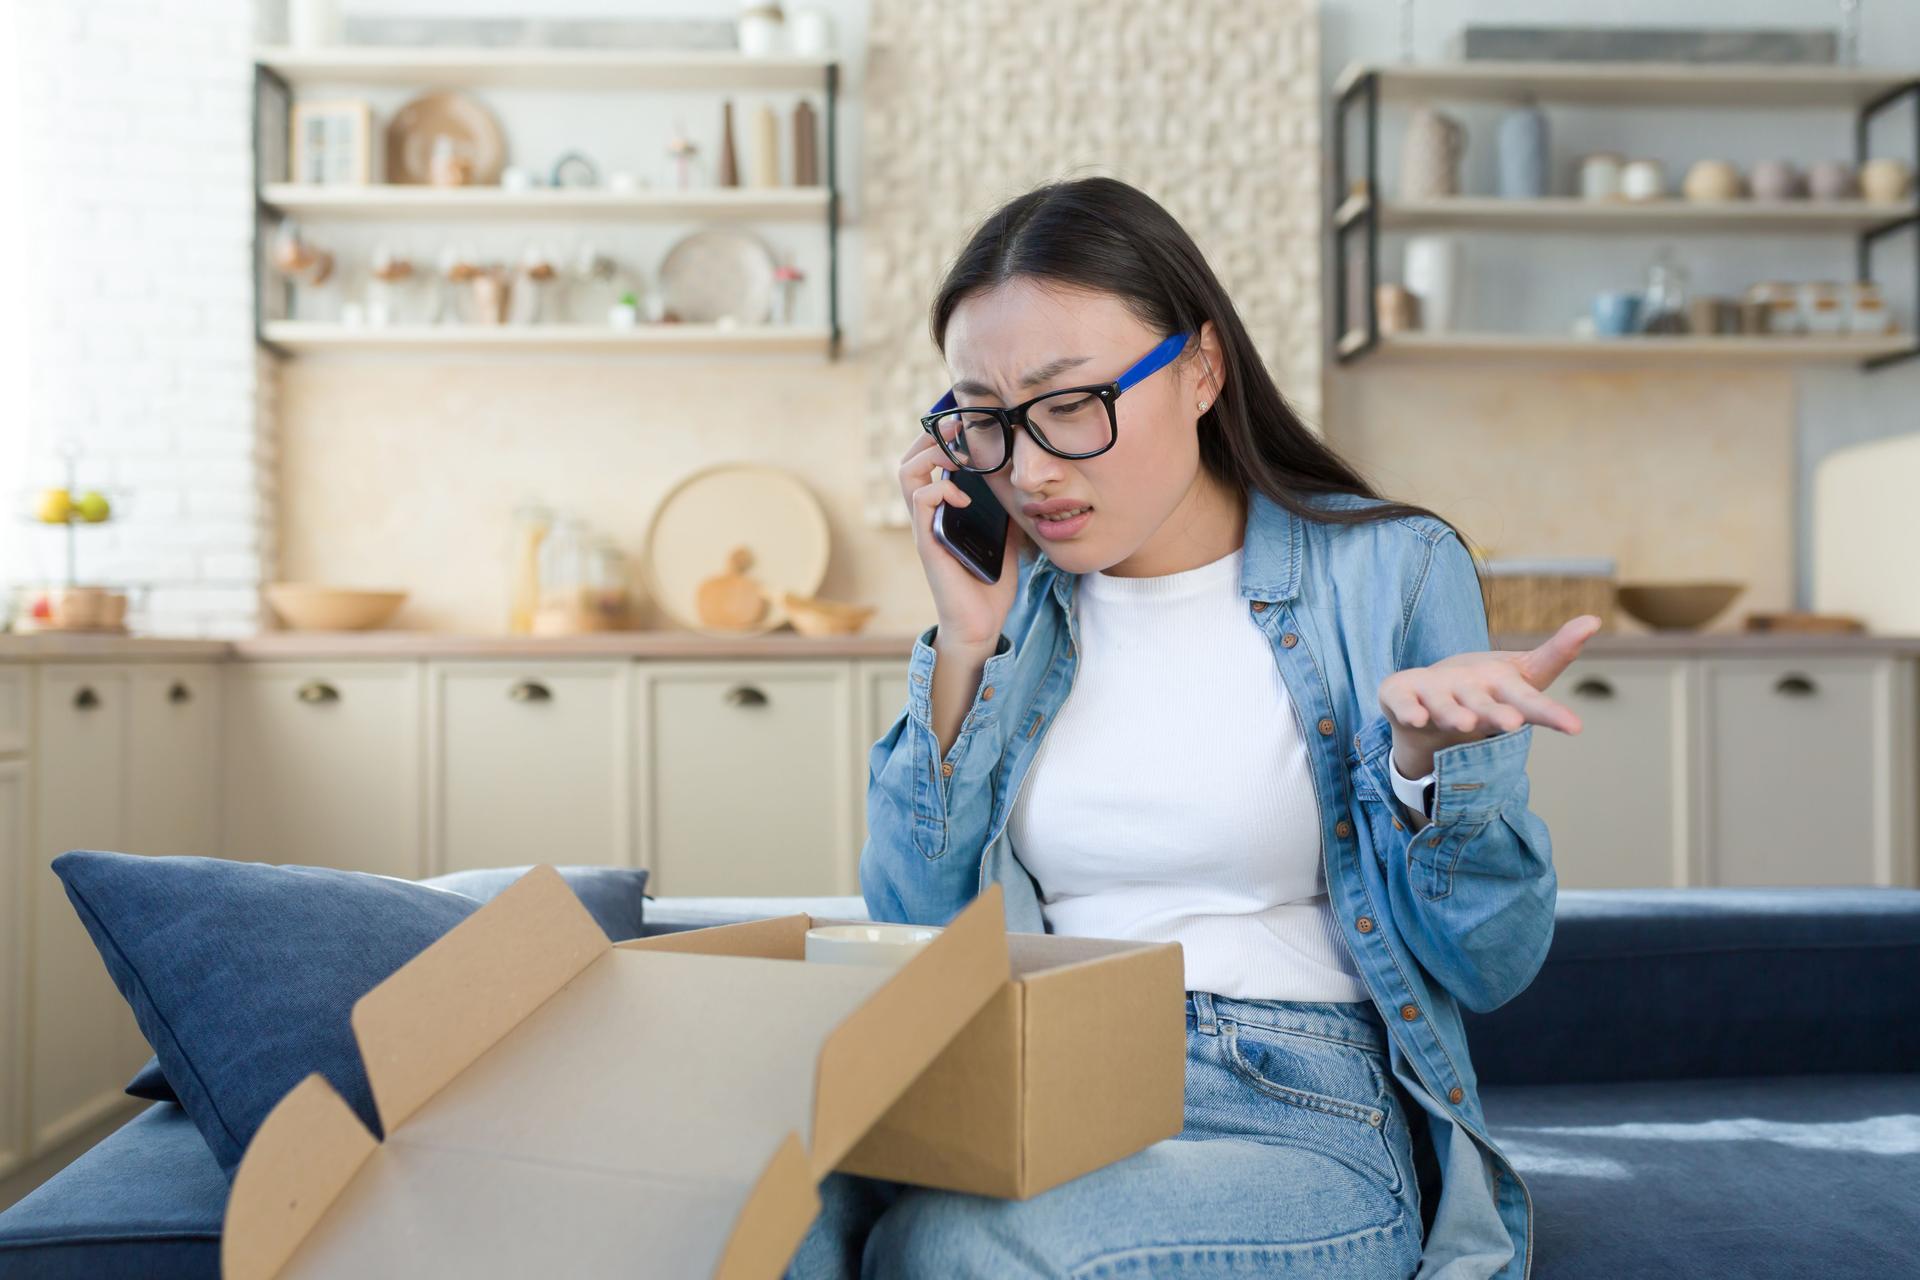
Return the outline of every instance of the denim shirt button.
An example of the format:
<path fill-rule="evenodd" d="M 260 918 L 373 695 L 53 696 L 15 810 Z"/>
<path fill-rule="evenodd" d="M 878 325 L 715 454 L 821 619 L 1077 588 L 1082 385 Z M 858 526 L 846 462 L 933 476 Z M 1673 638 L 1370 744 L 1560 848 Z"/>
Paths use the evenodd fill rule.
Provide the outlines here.
<path fill-rule="evenodd" d="M 1452 1104 L 1459 1105 L 1464 1099 L 1464 1090 L 1459 1086 L 1455 1086 L 1449 1091 L 1448 1098 Z"/>
<path fill-rule="evenodd" d="M 1351 823 L 1343 819 L 1337 823 L 1335 829 L 1336 835 L 1342 838 L 1349 837 L 1352 833 L 1353 829 Z"/>
<path fill-rule="evenodd" d="M 1297 634 L 1292 632 L 1286 632 L 1281 638 L 1281 642 L 1284 647 L 1289 649 L 1297 645 L 1299 638 Z"/>
<path fill-rule="evenodd" d="M 941 763 L 941 773 L 943 777 L 951 777 L 954 767 L 951 761 Z"/>
<path fill-rule="evenodd" d="M 1267 607 L 1267 602 L 1260 600 L 1253 600 L 1250 605 L 1251 610 L 1256 613 L 1263 612 Z"/>
<path fill-rule="evenodd" d="M 1410 1003 L 1401 1006 L 1399 1013 L 1403 1020 L 1410 1022 L 1416 1020 L 1419 1016 L 1419 1008 L 1415 1005 Z"/>
<path fill-rule="evenodd" d="M 1370 933 L 1374 927 L 1374 923 L 1371 917 L 1362 915 L 1355 920 L 1355 927 L 1357 931 L 1363 934 Z"/>
<path fill-rule="evenodd" d="M 1333 734 L 1335 730 L 1334 720 L 1328 718 L 1322 718 L 1318 723 L 1318 731 L 1324 736 L 1329 736 Z"/>

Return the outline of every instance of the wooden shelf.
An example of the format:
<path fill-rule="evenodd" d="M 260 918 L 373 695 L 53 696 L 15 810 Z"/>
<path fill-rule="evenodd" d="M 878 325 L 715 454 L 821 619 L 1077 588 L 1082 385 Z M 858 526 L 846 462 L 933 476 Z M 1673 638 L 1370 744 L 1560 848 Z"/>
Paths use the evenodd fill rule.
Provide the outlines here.
<path fill-rule="evenodd" d="M 403 185 L 329 186 L 277 183 L 264 186 L 261 196 L 268 206 L 292 216 L 368 220 L 543 219 L 547 220 L 648 219 L 809 219 L 823 217 L 829 200 L 826 187 L 748 188 L 614 192 L 603 189 L 541 188 L 512 192 L 496 187 L 439 188 Z"/>
<path fill-rule="evenodd" d="M 1588 200 L 1576 197 L 1509 199 L 1494 197 L 1456 197 L 1413 201 L 1388 201 L 1380 207 L 1380 224 L 1383 229 L 1460 229 L 1556 231 L 1747 233 L 1854 233 L 1911 219 L 1920 213 L 1920 206 L 1876 204 L 1861 200 L 1733 201 L 1698 202 L 1672 198 L 1640 202 Z M 1351 197 L 1335 216 L 1343 226 L 1362 217 L 1367 205 L 1366 197 Z"/>
<path fill-rule="evenodd" d="M 446 354 L 516 352 L 543 353 L 720 354 L 829 353 L 829 331 L 824 327 L 759 325 L 724 328 L 710 324 L 645 324 L 625 330 L 602 325 L 552 324 L 523 326 L 437 325 L 348 326 L 322 322 L 272 321 L 262 327 L 265 341 L 291 354 L 401 352 Z"/>
<path fill-rule="evenodd" d="M 1854 108 L 1920 78 L 1920 69 L 1899 70 L 1833 66 L 1650 63 L 1486 62 L 1349 66 L 1336 81 L 1335 94 L 1343 93 L 1369 72 L 1377 74 L 1380 94 L 1386 100 L 1431 99 L 1517 101 L 1531 95 L 1541 100 L 1630 106 L 1655 105 L 1830 107 Z"/>
<path fill-rule="evenodd" d="M 406 48 L 352 45 L 316 48 L 263 47 L 255 51 L 255 63 L 295 86 L 325 83 L 470 88 L 541 88 L 579 90 L 706 89 L 822 89 L 833 60 L 798 56 L 748 56 L 733 51 L 631 50 L 536 48 Z"/>
<path fill-rule="evenodd" d="M 1914 335 L 1868 336 L 1719 336 L 1689 335 L 1583 339 L 1540 335 L 1475 332 L 1417 333 L 1384 335 L 1367 359 L 1393 360 L 1454 359 L 1463 357 L 1538 360 L 1569 360 L 1599 363 L 1740 363 L 1785 364 L 1852 363 L 1911 350 L 1915 343 Z M 1343 354 L 1354 350 L 1365 338 L 1357 332 L 1346 334 L 1338 345 Z"/>

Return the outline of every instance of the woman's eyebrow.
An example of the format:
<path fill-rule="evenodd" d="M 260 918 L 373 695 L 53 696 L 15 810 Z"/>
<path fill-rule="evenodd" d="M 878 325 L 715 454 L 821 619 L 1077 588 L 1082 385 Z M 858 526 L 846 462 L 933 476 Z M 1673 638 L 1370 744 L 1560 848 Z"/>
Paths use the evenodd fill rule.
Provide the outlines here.
<path fill-rule="evenodd" d="M 1061 357 L 1029 371 L 1022 379 L 1022 387 L 1031 388 L 1049 380 L 1070 369 L 1086 363 L 1090 360 L 1090 356 Z M 996 393 L 996 389 L 978 381 L 970 379 L 963 379 L 953 384 L 953 391 L 969 394 L 991 395 Z"/>

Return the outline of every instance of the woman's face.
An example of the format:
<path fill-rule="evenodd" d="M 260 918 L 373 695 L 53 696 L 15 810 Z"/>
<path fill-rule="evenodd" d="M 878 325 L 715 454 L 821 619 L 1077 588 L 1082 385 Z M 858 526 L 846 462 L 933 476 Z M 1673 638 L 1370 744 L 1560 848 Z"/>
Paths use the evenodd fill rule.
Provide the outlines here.
<path fill-rule="evenodd" d="M 1016 429 L 1010 462 L 984 479 L 1014 520 L 1062 568 L 1075 574 L 1123 566 L 1145 547 L 1181 533 L 1174 514 L 1203 500 L 1210 485 L 1201 468 L 1198 444 L 1199 402 L 1217 400 L 1222 363 L 1213 326 L 1208 323 L 1200 347 L 1135 384 L 1116 400 L 1117 441 L 1111 449 L 1095 457 L 1071 461 L 1045 452 L 1024 429 Z M 1112 381 L 1151 351 L 1165 337 L 1146 326 L 1115 295 L 1016 279 L 962 300 L 949 318 L 944 348 L 958 405 L 1013 406 L 1051 389 Z M 1083 513 L 1060 520 L 1055 509 L 1071 507 Z"/>

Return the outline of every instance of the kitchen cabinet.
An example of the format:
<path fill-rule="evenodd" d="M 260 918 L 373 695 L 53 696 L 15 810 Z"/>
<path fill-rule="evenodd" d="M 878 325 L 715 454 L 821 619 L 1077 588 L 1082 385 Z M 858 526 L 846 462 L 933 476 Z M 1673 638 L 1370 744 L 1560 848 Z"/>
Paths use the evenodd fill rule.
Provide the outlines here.
<path fill-rule="evenodd" d="M 278 863 L 322 866 L 415 878 L 425 875 L 421 664 L 371 661 L 314 664 L 276 661 L 236 664 L 228 672 L 225 689 L 224 849 L 229 857 Z"/>
<path fill-rule="evenodd" d="M 867 833 L 866 796 L 869 779 L 869 757 L 872 748 L 905 709 L 908 699 L 908 665 L 904 660 L 861 660 L 855 666 L 855 717 L 860 729 L 855 741 L 853 769 L 855 838 L 857 845 L 864 846 Z"/>
<path fill-rule="evenodd" d="M 1915 698 L 1912 663 L 1885 657 L 1784 656 L 1710 658 L 1701 664 L 1700 713 L 1709 745 L 1699 773 L 1705 882 L 1729 885 L 1914 884 Z"/>
<path fill-rule="evenodd" d="M 433 872 L 542 862 L 625 865 L 633 855 L 629 794 L 631 775 L 630 663 L 565 662 L 541 665 L 458 662 L 429 663 L 429 828 Z"/>
<path fill-rule="evenodd" d="M 32 669 L 23 665 L 14 667 L 0 666 L 0 757 L 24 753 L 27 746 L 29 726 L 29 707 Z"/>
<path fill-rule="evenodd" d="M 34 752 L 35 812 L 33 843 L 26 853 L 32 920 L 28 1131 L 33 1150 L 46 1150 L 122 1103 L 121 1089 L 147 1053 L 138 1029 L 50 864 L 60 853 L 74 849 L 123 850 L 130 848 L 127 787 L 133 675 L 124 665 L 48 665 L 39 671 Z"/>
<path fill-rule="evenodd" d="M 652 892 L 677 895 L 821 895 L 857 893 L 858 846 L 854 834 L 852 769 L 854 725 L 850 662 L 791 662 L 644 663 L 637 675 L 636 801 L 639 813 L 639 862 L 653 872 Z"/>
<path fill-rule="evenodd" d="M 28 845 L 28 767 L 23 759 L 0 757 L 0 1177 L 17 1167 L 27 1155 L 26 1087 L 30 1038 L 26 1025 L 30 936 L 25 869 Z"/>
<path fill-rule="evenodd" d="M 1694 756 L 1690 663 L 1680 659 L 1580 658 L 1564 671 L 1549 693 L 1581 717 L 1581 733 L 1573 735 L 1534 725 L 1528 757 L 1529 807 L 1547 823 L 1560 887 L 1572 889 L 1683 886 L 1691 882 L 1692 814 L 1687 795 Z"/>
<path fill-rule="evenodd" d="M 147 855 L 215 856 L 220 850 L 220 710 L 222 686 L 219 668 L 211 663 L 138 665 L 130 672 L 127 825 L 126 851 Z"/>

